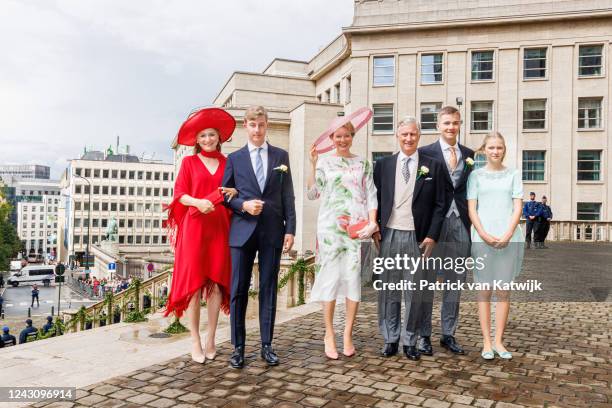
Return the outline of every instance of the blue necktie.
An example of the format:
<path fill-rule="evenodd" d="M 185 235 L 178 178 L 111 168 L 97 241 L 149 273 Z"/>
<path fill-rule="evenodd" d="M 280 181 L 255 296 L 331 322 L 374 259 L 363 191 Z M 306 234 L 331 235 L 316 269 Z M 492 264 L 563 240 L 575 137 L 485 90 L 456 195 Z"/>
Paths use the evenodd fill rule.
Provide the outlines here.
<path fill-rule="evenodd" d="M 256 170 L 256 176 L 261 192 L 263 192 L 265 184 L 265 177 L 264 172 L 263 161 L 261 156 L 261 152 L 263 148 L 259 147 L 258 149 L 257 147 L 257 152 L 255 164 Z"/>

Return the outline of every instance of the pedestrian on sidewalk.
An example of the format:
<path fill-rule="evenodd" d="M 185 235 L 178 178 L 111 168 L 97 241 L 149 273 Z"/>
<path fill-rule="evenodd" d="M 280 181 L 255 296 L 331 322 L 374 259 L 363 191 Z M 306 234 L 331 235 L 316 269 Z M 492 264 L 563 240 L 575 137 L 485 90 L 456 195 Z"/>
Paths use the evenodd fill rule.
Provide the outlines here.
<path fill-rule="evenodd" d="M 4 278 L 2 273 L 0 271 L 0 288 L 4 288 Z"/>
<path fill-rule="evenodd" d="M 36 299 L 37 307 L 39 307 L 40 306 L 39 301 L 39 290 L 36 284 L 35 283 L 32 287 L 31 295 L 32 299 L 31 306 L 32 308 L 34 306 L 34 302 Z"/>

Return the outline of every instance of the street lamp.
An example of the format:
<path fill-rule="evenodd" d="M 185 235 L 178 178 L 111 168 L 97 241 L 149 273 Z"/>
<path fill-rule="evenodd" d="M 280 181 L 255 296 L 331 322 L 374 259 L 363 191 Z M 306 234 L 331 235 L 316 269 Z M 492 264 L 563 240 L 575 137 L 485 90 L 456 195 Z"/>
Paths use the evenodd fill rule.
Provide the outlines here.
<path fill-rule="evenodd" d="M 89 263 L 89 253 L 91 237 L 90 233 L 91 223 L 91 204 L 92 186 L 90 181 L 86 178 L 75 173 L 74 176 L 84 180 L 88 185 L 89 194 L 88 215 L 87 237 L 88 237 L 86 249 L 86 263 L 87 261 L 86 276 L 88 273 L 90 264 Z"/>

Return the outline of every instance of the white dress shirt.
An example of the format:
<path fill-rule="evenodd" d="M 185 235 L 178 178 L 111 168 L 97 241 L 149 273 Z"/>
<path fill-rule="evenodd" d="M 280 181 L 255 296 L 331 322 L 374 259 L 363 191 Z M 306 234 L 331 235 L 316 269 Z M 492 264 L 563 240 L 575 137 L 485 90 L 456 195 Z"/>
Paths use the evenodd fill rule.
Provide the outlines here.
<path fill-rule="evenodd" d="M 262 159 L 263 165 L 264 176 L 264 180 L 267 180 L 268 162 L 268 143 L 264 142 L 261 147 L 262 149 L 260 154 Z M 253 169 L 255 176 L 257 173 L 256 167 L 256 163 L 257 151 L 258 147 L 253 144 L 248 140 L 247 144 Z"/>
<path fill-rule="evenodd" d="M 451 149 L 455 150 L 457 158 L 457 163 L 459 164 L 461 162 L 462 156 L 461 151 L 459 147 L 457 142 L 454 146 L 449 145 L 446 141 L 441 138 L 440 137 L 439 141 L 444 157 L 446 163 L 449 168 L 449 172 L 450 170 L 449 163 L 451 155 L 450 149 L 451 151 Z"/>

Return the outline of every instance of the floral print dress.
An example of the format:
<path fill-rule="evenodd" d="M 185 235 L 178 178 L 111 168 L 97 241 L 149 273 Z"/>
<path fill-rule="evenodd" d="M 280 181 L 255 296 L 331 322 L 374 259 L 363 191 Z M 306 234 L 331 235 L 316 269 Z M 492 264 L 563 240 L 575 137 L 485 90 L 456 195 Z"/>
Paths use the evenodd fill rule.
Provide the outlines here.
<path fill-rule="evenodd" d="M 310 301 L 330 301 L 347 298 L 353 301 L 361 301 L 361 272 L 362 256 L 361 248 L 362 240 L 349 238 L 347 226 L 369 219 L 368 212 L 377 209 L 376 188 L 373 181 L 373 171 L 370 162 L 357 156 L 350 158 L 341 157 L 334 155 L 328 155 L 320 158 L 317 163 L 314 186 L 306 193 L 310 200 L 321 198 L 317 227 L 316 277 L 311 293 Z"/>

